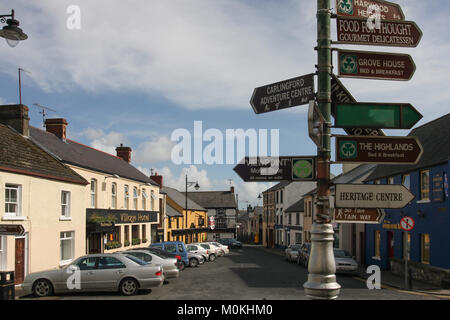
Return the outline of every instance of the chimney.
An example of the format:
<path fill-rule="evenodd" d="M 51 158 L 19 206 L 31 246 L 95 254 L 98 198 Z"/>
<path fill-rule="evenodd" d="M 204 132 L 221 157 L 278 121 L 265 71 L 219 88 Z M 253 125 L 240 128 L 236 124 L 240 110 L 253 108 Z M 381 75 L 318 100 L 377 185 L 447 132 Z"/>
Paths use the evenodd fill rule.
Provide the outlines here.
<path fill-rule="evenodd" d="M 30 119 L 28 115 L 29 108 L 21 103 L 17 105 L 4 105 L 0 106 L 0 123 L 7 125 L 13 128 L 18 132 L 24 136 L 29 137 L 29 121 Z"/>
<path fill-rule="evenodd" d="M 60 139 L 64 141 L 66 140 L 66 129 L 68 124 L 66 120 L 62 118 L 55 118 L 53 119 L 46 119 L 45 121 L 46 131 L 52 133 L 58 137 Z"/>
<path fill-rule="evenodd" d="M 163 176 L 158 175 L 157 171 L 155 174 L 156 175 L 151 175 L 150 178 L 157 183 L 160 187 L 161 188 L 163 188 Z"/>
<path fill-rule="evenodd" d="M 233 193 L 234 193 L 234 186 L 231 186 L 230 188 L 230 192 Z"/>
<path fill-rule="evenodd" d="M 131 162 L 131 155 L 132 149 L 129 147 L 124 147 L 122 143 L 119 148 L 118 146 L 116 149 L 117 157 L 121 158 L 125 161 L 129 163 Z"/>

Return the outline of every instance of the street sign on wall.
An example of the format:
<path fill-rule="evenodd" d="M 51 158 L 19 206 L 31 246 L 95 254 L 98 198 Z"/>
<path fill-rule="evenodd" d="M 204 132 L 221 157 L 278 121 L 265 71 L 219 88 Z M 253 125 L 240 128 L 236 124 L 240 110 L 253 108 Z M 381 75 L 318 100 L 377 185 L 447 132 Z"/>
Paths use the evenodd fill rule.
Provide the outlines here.
<path fill-rule="evenodd" d="M 315 156 L 281 156 L 279 157 L 246 157 L 233 169 L 245 182 L 272 181 L 280 181 L 284 180 L 293 181 L 312 181 L 316 179 Z"/>
<path fill-rule="evenodd" d="M 419 43 L 422 37 L 422 32 L 414 21 L 405 21 L 383 20 L 379 29 L 375 28 L 371 30 L 367 25 L 367 18 L 351 18 L 337 17 L 337 43 L 344 44 L 353 44 L 379 46 L 406 47 L 416 47 Z"/>
<path fill-rule="evenodd" d="M 393 129 L 410 129 L 423 117 L 411 104 L 391 103 L 380 103 L 365 102 L 361 103 L 342 103 L 334 104 L 333 106 L 335 117 L 335 128 L 353 127 L 358 125 L 362 127 Z"/>
<path fill-rule="evenodd" d="M 359 184 L 337 184 L 335 187 L 335 208 L 374 208 L 397 209 L 404 208 L 408 203 L 414 199 L 414 195 L 405 187 L 402 185 L 381 185 Z"/>
<path fill-rule="evenodd" d="M 25 234 L 25 230 L 23 226 L 22 225 L 14 224 L 0 224 L 0 235 L 1 235 L 21 236 Z"/>
<path fill-rule="evenodd" d="M 361 136 L 336 136 L 336 163 L 371 163 L 394 164 L 414 164 L 418 162 L 423 152 L 423 149 L 418 139 L 410 136 L 402 137 L 383 137 Z"/>
<path fill-rule="evenodd" d="M 294 78 L 268 85 L 256 88 L 253 93 L 250 103 L 253 109 L 256 114 L 264 113 L 306 104 L 308 104 L 310 100 L 314 100 L 315 96 L 314 87 L 314 74 L 310 74 L 303 76 Z"/>
<path fill-rule="evenodd" d="M 377 79 L 382 80 L 395 80 L 406 81 L 411 79 L 416 69 L 414 62 L 410 55 L 406 54 L 370 52 L 347 50 L 338 50 L 339 72 L 339 77 L 352 78 Z"/>
<path fill-rule="evenodd" d="M 365 208 L 334 208 L 334 222 L 341 223 L 353 223 L 374 224 L 380 224 L 384 220 L 385 212 L 383 209 Z"/>
<path fill-rule="evenodd" d="M 400 221 L 400 226 L 403 230 L 408 232 L 412 230 L 413 229 L 415 225 L 415 221 L 410 217 L 408 216 L 404 216 Z"/>
<path fill-rule="evenodd" d="M 380 17 L 383 20 L 404 20 L 405 18 L 401 7 L 397 4 L 385 1 L 377 0 L 336 0 L 336 12 L 338 16 L 356 17 L 369 18 L 371 13 L 373 13 L 376 11 L 370 9 L 374 6 L 379 7 Z"/>

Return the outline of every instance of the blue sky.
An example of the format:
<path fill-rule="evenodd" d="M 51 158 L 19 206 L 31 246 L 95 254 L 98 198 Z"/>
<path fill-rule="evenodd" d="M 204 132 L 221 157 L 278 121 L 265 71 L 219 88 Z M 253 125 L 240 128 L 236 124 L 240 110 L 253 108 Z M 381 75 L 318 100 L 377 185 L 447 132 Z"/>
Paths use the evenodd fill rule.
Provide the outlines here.
<path fill-rule="evenodd" d="M 148 174 L 151 167 L 162 174 L 167 184 L 181 188 L 187 167 L 191 180 L 198 180 L 203 190 L 229 188 L 229 178 L 237 189 L 241 205 L 257 203 L 257 195 L 272 184 L 262 183 L 245 183 L 232 171 L 233 165 L 175 165 L 170 161 L 171 133 L 178 128 L 185 128 L 192 132 L 195 119 L 203 121 L 204 130 L 215 127 L 224 133 L 226 129 L 280 129 L 280 155 L 314 155 L 317 149 L 308 136 L 306 106 L 256 116 L 249 103 L 253 88 L 314 72 L 316 35 L 315 1 L 303 0 L 264 1 L 260 0 L 129 0 L 125 1 L 111 0 L 42 0 L 33 2 L 22 0 L 7 0 L 0 3 L 0 13 L 6 14 L 14 7 L 16 16 L 29 39 L 12 48 L 1 40 L 0 77 L 0 104 L 18 103 L 18 66 L 32 72 L 23 75 L 22 102 L 29 106 L 32 126 L 42 127 L 42 117 L 32 104 L 37 103 L 55 109 L 58 113 L 49 113 L 48 117 L 63 117 L 69 122 L 68 137 L 111 153 L 120 142 L 133 148 L 132 163 Z M 357 46 L 335 46 L 358 50 L 407 53 L 413 56 L 417 69 L 412 81 L 405 82 L 342 79 L 343 83 L 358 101 L 412 103 L 424 116 L 418 126 L 448 113 L 450 92 L 447 80 L 450 69 L 450 23 L 448 17 L 450 3 L 446 1 L 397 0 L 407 19 L 415 21 L 423 31 L 422 41 L 417 48 L 400 48 Z M 65 24 L 70 15 L 65 12 L 70 5 L 77 5 L 81 10 L 81 30 L 69 30 Z M 406 135 L 408 131 L 385 131 L 389 135 Z M 341 165 L 332 165 L 332 173 L 339 174 Z M 336 37 L 335 23 L 332 21 L 332 37 Z M 343 133 L 338 129 L 333 129 L 333 133 Z"/>

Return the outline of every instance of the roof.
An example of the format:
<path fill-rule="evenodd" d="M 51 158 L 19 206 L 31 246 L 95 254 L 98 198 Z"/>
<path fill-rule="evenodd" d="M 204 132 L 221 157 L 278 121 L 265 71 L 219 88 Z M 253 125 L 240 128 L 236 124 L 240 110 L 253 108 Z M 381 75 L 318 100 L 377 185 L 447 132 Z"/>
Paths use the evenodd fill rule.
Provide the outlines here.
<path fill-rule="evenodd" d="M 48 152 L 54 155 L 65 163 L 108 174 L 117 174 L 122 178 L 126 178 L 137 181 L 157 185 L 156 183 L 129 163 L 118 157 L 90 147 L 69 139 L 64 141 L 52 133 L 30 126 L 30 136 L 36 143 Z"/>
<path fill-rule="evenodd" d="M 235 197 L 234 192 L 229 191 L 206 191 L 188 192 L 188 197 L 203 207 L 208 209 L 221 208 L 231 208 L 235 209 L 237 206 Z"/>
<path fill-rule="evenodd" d="M 174 208 L 168 204 L 167 204 L 166 208 L 166 212 L 167 216 L 174 217 L 178 217 L 183 216 L 183 214 L 179 212 Z"/>
<path fill-rule="evenodd" d="M 369 181 L 409 172 L 419 169 L 433 166 L 447 162 L 450 157 L 450 112 L 448 114 L 425 124 L 411 131 L 408 136 L 414 136 L 418 138 L 423 148 L 423 153 L 417 164 L 411 165 L 378 165 L 373 172 L 365 181 Z"/>
<path fill-rule="evenodd" d="M 343 173 L 334 178 L 332 181 L 335 184 L 358 183 L 361 183 L 366 177 L 372 173 L 377 166 L 377 164 L 362 164 L 345 173 Z"/>
<path fill-rule="evenodd" d="M 284 212 L 288 213 L 293 212 L 303 212 L 304 210 L 304 199 L 302 196 L 302 198 L 293 204 L 284 211 Z"/>
<path fill-rule="evenodd" d="M 173 188 L 168 187 L 164 187 L 163 186 L 162 191 L 166 193 L 169 198 L 173 200 L 176 204 L 183 208 L 187 207 L 186 206 L 186 199 L 185 194 Z M 188 209 L 202 211 L 207 211 L 206 209 L 190 199 L 188 198 L 187 205 Z"/>
<path fill-rule="evenodd" d="M 263 192 L 264 193 L 279 190 L 285 187 L 291 183 L 293 181 L 286 180 L 284 180 L 282 181 L 268 189 Z"/>
<path fill-rule="evenodd" d="M 89 184 L 84 178 L 49 154 L 37 145 L 30 139 L 21 135 L 13 129 L 0 123 L 0 170 L 55 180 L 84 185 Z"/>

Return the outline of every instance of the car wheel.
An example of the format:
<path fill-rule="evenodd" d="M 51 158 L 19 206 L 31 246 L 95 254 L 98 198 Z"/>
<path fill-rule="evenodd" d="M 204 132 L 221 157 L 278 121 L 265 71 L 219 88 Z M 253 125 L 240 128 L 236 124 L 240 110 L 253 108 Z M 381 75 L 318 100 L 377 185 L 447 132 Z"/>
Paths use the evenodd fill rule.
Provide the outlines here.
<path fill-rule="evenodd" d="M 186 267 L 184 262 L 181 262 L 179 265 L 179 270 L 182 271 L 186 268 L 184 267 Z"/>
<path fill-rule="evenodd" d="M 215 260 L 216 259 L 216 255 L 215 254 L 211 254 L 209 257 L 209 261 L 211 261 L 211 262 Z"/>
<path fill-rule="evenodd" d="M 199 265 L 199 261 L 197 259 L 193 258 L 191 258 L 189 262 L 189 266 L 192 267 L 197 267 Z"/>
<path fill-rule="evenodd" d="M 120 291 L 123 295 L 130 296 L 136 294 L 138 290 L 138 284 L 136 280 L 131 278 L 125 278 L 120 284 Z"/>
<path fill-rule="evenodd" d="M 49 280 L 43 279 L 38 279 L 34 284 L 33 288 L 33 292 L 36 296 L 40 297 L 44 297 L 52 295 L 53 291 L 53 287 Z"/>

